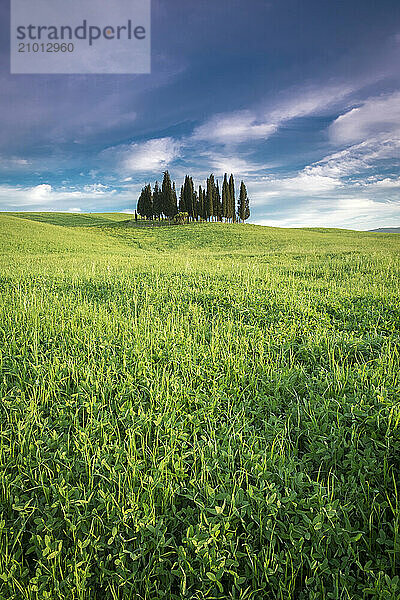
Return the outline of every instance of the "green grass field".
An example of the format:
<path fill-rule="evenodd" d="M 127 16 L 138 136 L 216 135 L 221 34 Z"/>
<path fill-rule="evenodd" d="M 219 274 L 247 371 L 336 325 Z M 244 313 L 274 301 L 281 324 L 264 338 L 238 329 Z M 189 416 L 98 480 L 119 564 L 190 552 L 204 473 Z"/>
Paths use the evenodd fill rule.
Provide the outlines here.
<path fill-rule="evenodd" d="M 400 422 L 399 383 L 400 309 L 399 304 L 400 236 L 338 230 L 286 230 L 247 225 L 205 224 L 149 229 L 126 227 L 127 215 L 74 215 L 51 213 L 1 213 L 0 218 L 1 303 L 0 598 L 5 600 L 202 599 L 356 600 L 400 598 Z"/>

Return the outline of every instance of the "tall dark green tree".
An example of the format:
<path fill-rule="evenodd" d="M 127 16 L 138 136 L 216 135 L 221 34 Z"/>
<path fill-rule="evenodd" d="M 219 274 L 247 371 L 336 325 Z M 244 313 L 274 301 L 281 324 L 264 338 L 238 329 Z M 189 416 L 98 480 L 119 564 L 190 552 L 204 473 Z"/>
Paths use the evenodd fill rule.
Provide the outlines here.
<path fill-rule="evenodd" d="M 137 202 L 136 211 L 136 213 L 142 216 L 143 215 L 144 217 L 144 204 L 145 188 L 142 188 L 142 190 Z"/>
<path fill-rule="evenodd" d="M 206 199 L 205 194 L 205 190 L 204 192 L 201 185 L 199 186 L 198 199 L 198 213 L 199 217 L 203 220 L 206 219 L 206 210 L 205 201 Z"/>
<path fill-rule="evenodd" d="M 142 217 L 146 217 L 147 219 L 151 219 L 153 215 L 153 194 L 151 190 L 151 185 L 147 184 L 142 190 L 137 205 L 137 211 Z"/>
<path fill-rule="evenodd" d="M 222 214 L 223 218 L 227 219 L 231 218 L 231 205 L 230 190 L 227 177 L 227 175 L 225 172 L 224 179 L 222 189 Z"/>
<path fill-rule="evenodd" d="M 177 198 L 176 196 L 175 183 L 173 187 L 171 180 L 169 172 L 165 170 L 163 180 L 161 193 L 162 199 L 162 211 L 168 218 L 173 218 L 178 211 L 177 206 Z"/>
<path fill-rule="evenodd" d="M 196 195 L 194 189 L 193 178 L 187 175 L 185 179 L 181 194 L 180 211 L 183 212 L 187 212 L 190 218 L 194 219 L 196 215 Z"/>
<path fill-rule="evenodd" d="M 230 175 L 229 184 L 229 189 L 230 201 L 228 215 L 232 220 L 232 221 L 236 221 L 236 207 L 235 186 L 233 174 Z"/>
<path fill-rule="evenodd" d="M 195 220 L 197 221 L 199 217 L 199 201 L 198 196 L 196 190 L 194 190 L 193 193 L 193 220 Z"/>
<path fill-rule="evenodd" d="M 215 185 L 215 181 L 214 176 L 212 173 L 207 180 L 206 203 L 206 219 L 210 219 L 213 220 L 214 212 L 214 205 Z"/>
<path fill-rule="evenodd" d="M 162 208 L 162 194 L 157 181 L 155 183 L 153 194 L 153 213 L 156 218 L 160 219 L 161 216 L 163 212 Z"/>
<path fill-rule="evenodd" d="M 142 216 L 148 218 L 152 218 L 153 214 L 153 206 L 152 189 L 150 183 L 143 188 L 137 204 L 137 212 Z"/>
<path fill-rule="evenodd" d="M 179 202 L 179 212 L 186 212 L 185 198 L 184 195 L 184 185 L 182 185 L 181 188 Z"/>
<path fill-rule="evenodd" d="M 238 215 L 239 219 L 243 222 L 248 219 L 250 215 L 249 200 L 246 187 L 243 181 L 241 183 L 239 199 L 238 211 Z"/>
<path fill-rule="evenodd" d="M 208 219 L 207 204 L 207 199 L 206 188 L 202 189 L 202 217 L 205 221 L 206 220 Z"/>
<path fill-rule="evenodd" d="M 148 219 L 152 219 L 153 217 L 153 196 L 151 184 L 150 183 L 146 186 L 145 201 L 145 208 L 146 212 L 145 215 Z"/>
<path fill-rule="evenodd" d="M 174 216 L 177 214 L 178 214 L 178 201 L 175 182 L 173 182 L 172 204 L 173 217 Z"/>
<path fill-rule="evenodd" d="M 213 211 L 215 216 L 218 221 L 222 221 L 222 208 L 221 197 L 219 187 L 219 183 L 217 179 L 214 189 Z"/>

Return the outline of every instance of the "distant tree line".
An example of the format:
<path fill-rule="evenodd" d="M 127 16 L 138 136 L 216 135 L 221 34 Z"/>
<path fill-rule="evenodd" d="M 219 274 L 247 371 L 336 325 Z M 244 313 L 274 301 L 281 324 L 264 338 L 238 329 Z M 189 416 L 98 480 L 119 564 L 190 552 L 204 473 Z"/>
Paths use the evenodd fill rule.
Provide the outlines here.
<path fill-rule="evenodd" d="M 171 181 L 169 172 L 165 171 L 161 188 L 156 181 L 153 190 L 151 184 L 147 184 L 142 190 L 137 203 L 137 213 L 148 219 L 172 219 L 179 213 L 187 215 L 190 221 L 210 221 L 243 222 L 248 219 L 250 215 L 249 200 L 246 187 L 242 180 L 240 187 L 239 198 L 236 198 L 235 189 L 235 182 L 232 174 L 229 178 L 225 173 L 221 193 L 218 180 L 211 173 L 204 188 L 200 185 L 197 192 L 193 182 L 193 178 L 187 175 L 181 188 L 178 201 L 175 183 Z"/>

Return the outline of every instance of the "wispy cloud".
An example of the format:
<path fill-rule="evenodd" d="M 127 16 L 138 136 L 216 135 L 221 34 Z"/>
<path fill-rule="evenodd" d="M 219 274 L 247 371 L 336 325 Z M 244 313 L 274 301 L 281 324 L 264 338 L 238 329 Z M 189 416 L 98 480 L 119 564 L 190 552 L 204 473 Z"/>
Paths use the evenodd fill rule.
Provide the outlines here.
<path fill-rule="evenodd" d="M 249 109 L 236 112 L 218 114 L 213 116 L 195 129 L 192 136 L 194 140 L 204 140 L 219 144 L 239 144 L 245 142 L 267 139 L 277 132 L 283 124 L 293 119 L 317 114 L 336 104 L 354 92 L 355 86 L 344 85 L 328 86 L 323 88 L 311 87 L 303 89 L 299 88 L 286 91 L 279 98 L 275 98 L 275 103 L 266 109 Z"/>
<path fill-rule="evenodd" d="M 344 177 L 364 173 L 373 169 L 379 169 L 385 162 L 395 167 L 400 161 L 400 138 L 393 137 L 386 138 L 372 138 L 333 153 L 306 167 L 305 171 L 310 174 L 333 177 Z"/>
<path fill-rule="evenodd" d="M 250 111 L 246 110 L 235 113 L 216 115 L 195 129 L 192 139 L 210 141 L 223 144 L 232 143 L 239 143 L 251 140 L 265 139 L 271 135 L 276 131 L 277 126 L 273 123 L 258 121 L 257 116 Z"/>
<path fill-rule="evenodd" d="M 32 165 L 31 161 L 21 157 L 8 156 L 0 156 L 0 170 L 5 171 L 17 171 L 31 169 Z"/>
<path fill-rule="evenodd" d="M 304 202 L 304 199 L 329 195 L 336 192 L 341 189 L 342 185 L 341 179 L 313 174 L 302 171 L 293 176 L 289 177 L 265 176 L 251 179 L 248 183 L 248 187 L 252 205 L 259 207 L 271 205 L 277 198 L 281 198 L 281 202 L 287 202 L 291 198 L 301 198 Z"/>
<path fill-rule="evenodd" d="M 400 188 L 400 177 L 392 177 L 394 178 L 390 178 L 378 179 L 370 183 L 369 185 L 371 185 L 381 189 L 387 189 Z"/>
<path fill-rule="evenodd" d="M 376 138 L 381 136 L 400 137 L 400 92 L 396 92 L 389 95 L 369 98 L 359 106 L 354 108 L 338 117 L 332 124 L 329 129 L 331 140 L 337 144 L 344 144 L 353 143 L 372 138 Z"/>
<path fill-rule="evenodd" d="M 397 224 L 400 216 L 400 202 L 385 203 L 376 201 L 369 197 L 357 196 L 341 196 L 343 197 L 309 200 L 283 209 L 277 220 L 273 208 L 270 212 L 270 216 L 259 220 L 260 224 L 285 227 L 334 227 L 365 230 Z"/>
<path fill-rule="evenodd" d="M 0 185 L 0 202 L 4 210 L 63 210 L 75 212 L 82 209 L 71 207 L 72 202 L 86 205 L 87 209 L 91 207 L 95 208 L 99 207 L 99 202 L 103 202 L 109 205 L 110 199 L 117 191 L 99 183 L 92 186 L 84 186 L 80 188 L 76 186 L 68 187 L 63 186 L 56 188 L 47 183 L 31 187 Z M 119 199 L 119 201 L 123 200 L 123 195 Z"/>
<path fill-rule="evenodd" d="M 96 183 L 92 184 L 86 185 L 83 188 L 83 192 L 84 192 L 95 195 L 105 195 L 103 194 L 111 195 L 116 193 L 116 189 L 110 189 L 110 187 L 101 183 Z"/>
<path fill-rule="evenodd" d="M 127 174 L 152 172 L 153 173 L 159 172 L 169 167 L 180 154 L 181 142 L 171 137 L 164 137 L 166 138 L 151 139 L 144 142 L 127 144 L 117 146 L 109 148 L 101 153 L 99 158 L 107 162 L 111 162 L 117 170 Z M 125 177 L 125 181 L 129 181 L 129 177 Z"/>

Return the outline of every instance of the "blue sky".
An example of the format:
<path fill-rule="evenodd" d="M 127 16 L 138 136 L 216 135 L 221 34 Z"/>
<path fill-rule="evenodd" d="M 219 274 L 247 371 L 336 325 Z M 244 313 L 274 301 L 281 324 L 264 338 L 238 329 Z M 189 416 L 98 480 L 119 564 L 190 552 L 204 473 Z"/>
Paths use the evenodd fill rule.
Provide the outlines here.
<path fill-rule="evenodd" d="M 179 188 L 186 173 L 192 174 L 198 185 L 212 172 L 220 179 L 226 171 L 246 181 L 251 201 L 252 223 L 279 226 L 319 226 L 361 229 L 400 225 L 400 2 L 396 0 L 270 0 L 199 0 L 193 3 L 181 0 L 152 0 L 152 75 L 9 75 L 9 4 L 1 0 L 0 13 L 0 210 L 132 211 L 143 183 L 160 180 L 165 169 L 169 169 Z"/>

